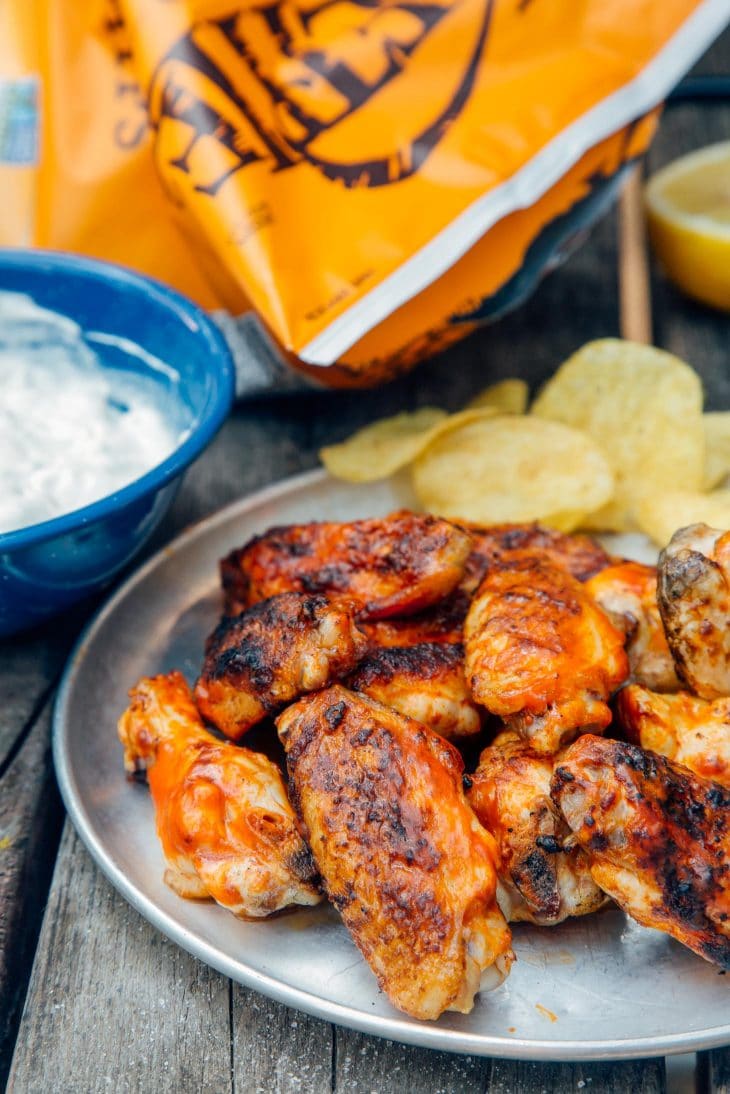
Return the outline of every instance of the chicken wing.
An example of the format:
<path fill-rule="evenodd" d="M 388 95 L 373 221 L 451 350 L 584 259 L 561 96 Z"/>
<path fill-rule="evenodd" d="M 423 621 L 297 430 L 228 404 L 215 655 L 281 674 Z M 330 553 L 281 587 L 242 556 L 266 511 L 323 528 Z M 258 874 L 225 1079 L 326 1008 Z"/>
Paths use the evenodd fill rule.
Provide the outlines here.
<path fill-rule="evenodd" d="M 496 568 L 488 572 L 473 601 L 465 622 L 465 663 L 467 682 L 476 701 L 503 719 L 540 753 L 551 753 L 581 732 L 600 732 L 612 721 L 607 699 L 628 676 L 628 662 L 623 646 L 624 635 L 615 628 L 577 580 L 550 564 L 523 557 L 510 568 Z"/>
<path fill-rule="evenodd" d="M 510 932 L 495 900 L 497 849 L 466 803 L 461 784 L 463 764 L 455 748 L 426 727 L 337 684 L 288 708 L 276 722 L 287 753 L 292 802 L 301 820 L 328 893 L 392 1004 L 416 1018 L 433 1019 L 447 1009 L 469 1013 L 477 990 L 500 983 L 511 965 Z"/>
<path fill-rule="evenodd" d="M 194 690 L 200 712 L 230 738 L 237 740 L 252 726 L 299 695 L 325 686 L 350 672 L 368 649 L 367 639 L 357 628 L 349 605 L 343 601 L 330 601 L 326 596 L 301 593 L 285 593 L 261 602 L 236 617 L 225 617 L 208 641 L 203 668 Z"/>
<path fill-rule="evenodd" d="M 157 830 L 167 862 L 165 882 L 184 898 L 210 898 L 244 919 L 264 917 L 293 904 L 314 905 L 322 899 L 311 854 L 298 833 L 279 769 L 263 755 L 214 739 L 204 728 L 183 675 L 175 672 L 141 680 L 130 692 L 131 704 L 119 720 L 119 736 L 124 746 L 125 768 L 130 772 L 146 769 L 156 812 Z"/>
<path fill-rule="evenodd" d="M 271 529 L 221 561 L 221 573 L 228 615 L 281 592 L 295 591 L 345 595 L 356 605 L 361 616 L 370 620 L 417 613 L 448 596 L 460 582 L 471 546 L 471 536 L 450 523 L 430 516 L 399 512 L 384 518 L 344 523 L 312 523 Z"/>
<path fill-rule="evenodd" d="M 730 532 L 722 532 L 700 523 L 678 530 L 660 556 L 658 570 L 658 602 L 670 650 L 674 658 L 678 676 L 690 690 L 709 700 L 730 694 Z"/>
<path fill-rule="evenodd" d="M 527 921 L 542 925 L 555 925 L 568 917 L 590 914 L 606 903 L 606 897 L 592 879 L 588 860 L 578 848 L 563 851 L 563 843 L 570 835 L 570 830 L 551 799 L 550 788 L 555 758 L 535 754 L 519 735 L 509 730 L 501 732 L 482 753 L 467 796 L 479 820 L 497 841 L 501 855 L 498 896 L 501 908 L 510 921 Z"/>
<path fill-rule="evenodd" d="M 579 534 L 566 534 L 534 523 L 524 524 L 507 524 L 485 527 L 469 524 L 462 525 L 473 538 L 473 546 L 467 561 L 466 573 L 460 587 L 471 594 L 475 591 L 489 570 L 497 566 L 510 565 L 510 559 L 528 554 L 538 560 L 547 561 L 583 583 L 611 563 L 610 557 L 599 543 L 588 536 Z"/>
<path fill-rule="evenodd" d="M 586 590 L 606 613 L 614 625 L 626 635 L 626 648 L 633 679 L 656 691 L 675 691 L 680 687 L 671 653 L 666 638 L 657 600 L 657 568 L 636 562 L 624 561 L 603 569 L 585 583 Z"/>
<path fill-rule="evenodd" d="M 730 788 L 730 698 L 705 700 L 685 692 L 662 696 L 638 685 L 631 685 L 620 692 L 618 698 L 618 714 L 629 739 L 686 767 L 701 777 L 710 779 Z"/>
<path fill-rule="evenodd" d="M 462 644 L 427 643 L 403 648 L 393 647 L 374 650 L 344 683 L 351 689 L 366 695 L 425 725 L 448 740 L 464 739 L 480 732 L 483 717 L 472 700 L 464 676 Z"/>
<path fill-rule="evenodd" d="M 363 621 L 359 623 L 360 628 L 367 636 L 374 647 L 403 647 L 431 643 L 443 643 L 452 644 L 461 643 L 463 639 L 463 626 L 471 598 L 464 591 L 458 590 L 438 604 L 423 612 L 403 618 L 390 618 L 371 622 Z"/>
<path fill-rule="evenodd" d="M 730 969 L 730 791 L 709 780 L 701 779 L 663 757 L 627 743 L 584 735 L 569 747 L 554 770 L 552 796 L 589 859 L 594 881 L 639 923 L 665 931 L 705 959 Z"/>

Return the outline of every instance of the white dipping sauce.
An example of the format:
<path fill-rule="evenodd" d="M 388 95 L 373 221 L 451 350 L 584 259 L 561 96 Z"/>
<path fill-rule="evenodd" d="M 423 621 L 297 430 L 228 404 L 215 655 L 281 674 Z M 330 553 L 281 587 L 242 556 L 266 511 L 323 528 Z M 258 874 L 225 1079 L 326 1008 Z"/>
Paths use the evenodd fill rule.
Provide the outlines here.
<path fill-rule="evenodd" d="M 83 337 L 81 329 L 68 318 L 37 306 L 29 296 L 0 292 L 0 533 L 13 531 L 76 510 L 127 485 L 167 458 L 180 445 L 181 431 L 171 426 L 159 406 L 164 394 L 154 382 L 134 372 L 104 368 Z M 168 379 L 176 374 L 159 362 Z"/>

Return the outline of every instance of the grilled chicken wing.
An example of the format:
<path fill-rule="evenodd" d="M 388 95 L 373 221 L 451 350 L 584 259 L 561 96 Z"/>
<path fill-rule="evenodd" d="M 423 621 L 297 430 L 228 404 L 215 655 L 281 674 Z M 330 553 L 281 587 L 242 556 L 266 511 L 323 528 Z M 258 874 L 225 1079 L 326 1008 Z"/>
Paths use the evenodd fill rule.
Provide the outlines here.
<path fill-rule="evenodd" d="M 399 512 L 384 518 L 344 523 L 314 523 L 273 528 L 222 560 L 221 571 L 228 615 L 271 596 L 288 591 L 345 595 L 356 605 L 362 618 L 377 619 L 420 612 L 449 595 L 461 580 L 471 545 L 470 535 L 450 523 L 430 516 Z"/>
<path fill-rule="evenodd" d="M 563 850 L 563 843 L 571 832 L 551 798 L 550 788 L 555 758 L 535 754 L 516 732 L 502 731 L 482 753 L 468 793 L 468 800 L 482 824 L 495 837 L 501 853 L 499 903 L 509 921 L 527 921 L 542 925 L 555 925 L 568 917 L 590 914 L 606 903 L 606 896 L 592 880 L 588 860 L 579 849 Z"/>
<path fill-rule="evenodd" d="M 467 682 L 476 701 L 506 721 L 539 753 L 554 753 L 565 742 L 586 731 L 601 732 L 612 720 L 607 700 L 628 675 L 628 663 L 623 646 L 623 637 L 575 578 L 549 564 L 524 557 L 511 568 L 499 568 L 488 572 L 472 603 L 465 624 L 465 662 Z"/>
<path fill-rule="evenodd" d="M 359 625 L 375 647 L 404 647 L 418 645 L 425 643 L 443 643 L 452 644 L 461 643 L 463 639 L 463 626 L 470 602 L 470 597 L 462 590 L 458 590 L 440 603 L 421 613 L 403 618 L 393 618 L 371 622 L 361 621 Z"/>
<path fill-rule="evenodd" d="M 259 603 L 236 617 L 225 617 L 208 641 L 202 673 L 195 686 L 195 697 L 201 712 L 231 739 L 238 739 L 253 725 L 299 695 L 325 686 L 351 671 L 368 648 L 367 638 L 356 627 L 350 606 L 345 601 L 330 601 L 326 596 L 301 593 L 284 593 Z"/>
<path fill-rule="evenodd" d="M 675 661 L 678 676 L 690 690 L 709 700 L 730 694 L 730 532 L 722 532 L 701 523 L 678 530 L 660 556 L 658 571 L 658 600 L 669 646 Z"/>
<path fill-rule="evenodd" d="M 599 543 L 585 535 L 564 533 L 533 523 L 496 525 L 489 527 L 467 524 L 463 525 L 474 541 L 467 563 L 466 575 L 460 587 L 471 594 L 475 591 L 489 570 L 510 564 L 511 559 L 527 554 L 536 559 L 548 562 L 582 582 L 587 580 L 612 562 L 610 557 Z"/>
<path fill-rule="evenodd" d="M 632 685 L 620 691 L 618 699 L 618 714 L 629 739 L 688 768 L 696 774 L 730 788 L 730 698 L 705 700 L 685 692 L 668 695 L 657 694 L 644 687 Z"/>
<path fill-rule="evenodd" d="M 464 674 L 462 644 L 426 643 L 403 648 L 393 647 L 374 650 L 345 682 L 349 688 L 366 695 L 427 726 L 446 739 L 455 740 L 473 736 L 481 730 L 482 717 L 468 690 Z"/>
<path fill-rule="evenodd" d="M 626 743 L 584 735 L 569 747 L 557 765 L 552 784 L 552 795 L 591 863 L 591 872 L 596 883 L 639 923 L 665 931 L 704 958 L 730 969 L 730 791 L 708 780 L 701 779 L 663 757 Z"/>
<path fill-rule="evenodd" d="M 124 746 L 125 766 L 131 772 L 147 768 L 149 785 L 156 811 L 157 829 L 167 863 L 165 882 L 184 898 L 212 898 L 239 917 L 265 917 L 291 904 L 312 905 L 321 901 L 317 875 L 308 849 L 299 835 L 278 767 L 262 755 L 214 739 L 204 728 L 183 675 L 175 673 L 142 680 L 130 691 L 131 704 L 119 720 L 119 736 Z"/>
<path fill-rule="evenodd" d="M 363 696 L 336 685 L 288 708 L 276 722 L 286 750 L 293 804 L 302 821 L 328 893 L 391 1002 L 415 1018 L 432 1019 L 449 1009 L 467 1013 L 480 986 L 495 986 L 505 977 L 512 959 L 509 930 L 495 901 L 497 852 L 492 837 L 482 829 L 465 800 L 461 784 L 463 762 L 453 746 L 423 726 Z"/>
<path fill-rule="evenodd" d="M 610 618 L 612 623 L 626 635 L 626 647 L 633 679 L 657 691 L 675 691 L 680 687 L 671 653 L 666 638 L 657 600 L 657 568 L 636 562 L 624 561 L 603 569 L 586 582 L 585 588 Z"/>

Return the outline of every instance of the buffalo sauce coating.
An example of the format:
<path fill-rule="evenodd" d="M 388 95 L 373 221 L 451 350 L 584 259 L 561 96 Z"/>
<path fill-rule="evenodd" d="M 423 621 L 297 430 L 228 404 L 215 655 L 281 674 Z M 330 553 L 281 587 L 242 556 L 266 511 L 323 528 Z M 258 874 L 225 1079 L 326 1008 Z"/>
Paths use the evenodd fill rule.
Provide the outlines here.
<path fill-rule="evenodd" d="M 463 645 L 438 642 L 401 647 L 389 646 L 373 650 L 345 680 L 346 685 L 353 690 L 366 695 L 420 722 L 448 740 L 454 740 L 479 734 L 484 716 L 473 702 L 465 680 L 463 662 Z"/>
<path fill-rule="evenodd" d="M 547 925 L 555 924 L 570 916 L 591 914 L 605 902 L 605 897 L 592 880 L 587 859 L 579 850 L 563 847 L 570 830 L 550 797 L 550 783 L 558 756 L 536 754 L 517 733 L 505 729 L 481 753 L 477 769 L 470 779 L 469 801 L 480 821 L 497 840 L 501 854 L 500 875 L 505 897 L 511 921 L 524 920 Z"/>
<path fill-rule="evenodd" d="M 167 863 L 166 882 L 180 895 L 191 898 L 211 897 L 237 915 L 254 918 L 267 916 L 291 904 L 315 904 L 321 899 L 312 858 L 298 832 L 279 769 L 264 755 L 214 739 L 203 726 L 188 686 L 180 672 L 140 680 L 130 692 L 130 705 L 119 720 L 119 734 L 125 749 L 125 765 L 129 771 L 145 768 L 155 809 L 157 829 Z"/>
<path fill-rule="evenodd" d="M 260 602 L 236 617 L 225 617 L 207 641 L 205 661 L 194 693 L 201 713 L 232 739 L 238 739 L 252 726 L 301 694 L 318 689 L 350 672 L 365 653 L 368 641 L 355 625 L 350 604 L 342 598 L 331 600 L 325 596 L 292 592 L 283 593 Z"/>
<path fill-rule="evenodd" d="M 343 523 L 312 523 L 273 528 L 221 560 L 221 574 L 228 614 L 233 614 L 264 599 L 283 592 L 294 591 L 344 595 L 357 606 L 359 616 L 370 620 L 417 613 L 443 600 L 460 582 L 471 546 L 471 536 L 444 520 L 400 511 L 384 518 Z"/>
<path fill-rule="evenodd" d="M 464 798 L 461 782 L 463 763 L 454 747 L 418 723 L 338 685 L 300 701 L 281 715 L 277 723 L 287 754 L 292 804 L 300 817 L 314 857 L 330 897 L 391 1001 L 399 1008 L 418 1018 L 434 1018 L 448 1008 L 469 1012 L 483 971 L 493 966 L 497 982 L 507 972 L 511 958 L 509 930 L 495 902 L 497 850 L 493 840 L 480 825 Z"/>
<path fill-rule="evenodd" d="M 657 568 L 637 562 L 624 560 L 603 569 L 585 583 L 586 591 L 607 614 L 616 627 L 625 633 L 627 653 L 634 679 L 658 691 L 673 691 L 679 687 L 673 659 L 668 646 L 657 599 Z"/>
<path fill-rule="evenodd" d="M 600 731 L 612 720 L 607 701 L 613 691 L 627 678 L 629 667 L 623 646 L 624 637 L 574 578 L 552 565 L 529 557 L 514 559 L 510 566 L 488 572 L 472 603 L 465 625 L 466 675 L 474 698 L 523 734 L 538 752 L 555 752 L 564 741 L 588 726 Z"/>
<path fill-rule="evenodd" d="M 683 691 L 666 695 L 658 694 L 638 684 L 631 684 L 620 691 L 617 702 L 618 716 L 629 740 L 645 749 L 658 753 L 688 768 L 696 774 L 730 788 L 730 697 L 713 700 L 706 700 Z"/>
<path fill-rule="evenodd" d="M 730 791 L 636 745 L 585 735 L 572 744 L 557 763 L 551 786 L 552 796 L 590 861 L 593 876 L 598 885 L 641 924 L 663 930 L 708 960 L 730 969 Z"/>
<path fill-rule="evenodd" d="M 473 546 L 467 562 L 466 573 L 460 587 L 472 594 L 488 572 L 495 567 L 508 566 L 511 558 L 528 555 L 550 563 L 583 583 L 611 564 L 611 558 L 597 541 L 584 534 L 568 534 L 533 523 L 495 525 L 486 527 L 464 523 L 463 527 L 472 536 Z"/>

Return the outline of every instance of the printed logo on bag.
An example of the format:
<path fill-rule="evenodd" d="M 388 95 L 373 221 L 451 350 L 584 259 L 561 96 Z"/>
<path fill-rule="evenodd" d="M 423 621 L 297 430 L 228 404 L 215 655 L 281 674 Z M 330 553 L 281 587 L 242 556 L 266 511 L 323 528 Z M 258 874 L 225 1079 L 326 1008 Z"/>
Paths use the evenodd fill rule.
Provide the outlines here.
<path fill-rule="evenodd" d="M 156 153 L 163 163 L 189 176 L 195 191 L 215 195 L 228 178 L 250 165 L 265 163 L 271 171 L 282 171 L 304 162 L 349 187 L 386 185 L 401 181 L 418 171 L 464 107 L 474 85 L 487 37 L 493 0 L 281 0 L 250 7 L 223 20 L 198 22 L 163 58 L 150 85 L 150 114 L 157 131 Z"/>

